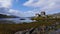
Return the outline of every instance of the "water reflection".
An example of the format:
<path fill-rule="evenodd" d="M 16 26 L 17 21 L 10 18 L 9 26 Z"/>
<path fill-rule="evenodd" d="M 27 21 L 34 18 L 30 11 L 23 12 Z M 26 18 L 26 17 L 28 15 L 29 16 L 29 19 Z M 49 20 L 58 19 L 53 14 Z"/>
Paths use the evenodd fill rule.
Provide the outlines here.
<path fill-rule="evenodd" d="M 12 21 L 16 23 L 20 23 L 25 22 L 27 23 L 32 22 L 34 21 L 30 20 L 30 18 L 23 18 L 25 20 L 21 20 L 22 18 L 0 18 L 0 21 L 5 21 L 3 20 Z"/>

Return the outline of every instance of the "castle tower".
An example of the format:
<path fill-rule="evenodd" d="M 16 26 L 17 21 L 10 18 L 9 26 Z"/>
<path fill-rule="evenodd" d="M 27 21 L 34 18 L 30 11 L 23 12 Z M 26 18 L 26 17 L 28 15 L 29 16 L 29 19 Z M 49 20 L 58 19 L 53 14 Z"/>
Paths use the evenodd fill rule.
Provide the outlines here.
<path fill-rule="evenodd" d="M 40 17 L 41 16 L 38 12 L 36 15 L 36 17 Z"/>
<path fill-rule="evenodd" d="M 45 17 L 46 14 L 45 11 L 41 11 L 41 16 Z"/>

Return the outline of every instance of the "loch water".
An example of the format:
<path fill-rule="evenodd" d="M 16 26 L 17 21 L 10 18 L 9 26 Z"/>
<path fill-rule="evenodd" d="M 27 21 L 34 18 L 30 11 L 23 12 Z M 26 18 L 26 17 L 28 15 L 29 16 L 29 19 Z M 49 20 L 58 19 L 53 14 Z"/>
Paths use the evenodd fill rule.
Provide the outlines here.
<path fill-rule="evenodd" d="M 27 23 L 32 22 L 34 21 L 29 18 L 0 18 L 0 21 L 4 21 L 4 20 L 8 21 L 12 21 L 16 23 L 21 23 L 26 22 Z M 22 19 L 24 20 L 21 20 Z"/>

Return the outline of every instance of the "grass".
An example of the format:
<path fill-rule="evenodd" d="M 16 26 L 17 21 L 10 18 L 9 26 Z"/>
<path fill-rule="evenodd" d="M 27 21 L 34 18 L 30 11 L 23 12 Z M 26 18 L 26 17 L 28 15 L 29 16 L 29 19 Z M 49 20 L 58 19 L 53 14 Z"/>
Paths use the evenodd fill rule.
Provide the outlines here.
<path fill-rule="evenodd" d="M 33 27 L 38 27 L 43 25 L 48 26 L 52 25 L 53 24 L 57 21 L 58 22 L 60 22 L 60 20 L 59 19 L 55 20 L 57 19 L 53 20 L 47 20 L 41 19 L 40 21 L 28 23 L 18 24 L 0 24 L 0 34 L 13 34 L 18 31 L 29 29 Z M 60 28 L 60 24 L 59 26 L 56 28 Z M 39 19 L 38 18 L 38 20 L 39 20 Z"/>
<path fill-rule="evenodd" d="M 16 32 L 17 31 L 19 31 L 32 28 L 33 27 L 37 26 L 36 25 L 35 23 L 35 26 L 34 26 L 33 22 L 31 25 L 31 23 L 29 24 L 0 24 L 0 34 L 5 34 L 3 33 L 8 34 L 12 33 L 10 34 L 12 34 Z"/>

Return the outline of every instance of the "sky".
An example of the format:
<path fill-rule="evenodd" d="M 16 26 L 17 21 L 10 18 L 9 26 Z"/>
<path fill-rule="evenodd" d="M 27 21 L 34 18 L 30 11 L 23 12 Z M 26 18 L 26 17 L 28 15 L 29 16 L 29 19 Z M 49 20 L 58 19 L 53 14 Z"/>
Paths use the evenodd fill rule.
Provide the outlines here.
<path fill-rule="evenodd" d="M 35 16 L 36 13 L 40 13 L 41 11 L 45 11 L 47 13 L 45 14 L 50 14 L 59 13 L 60 11 L 60 0 L 0 0 L 0 14 L 15 15 L 21 17 L 28 17 Z"/>

